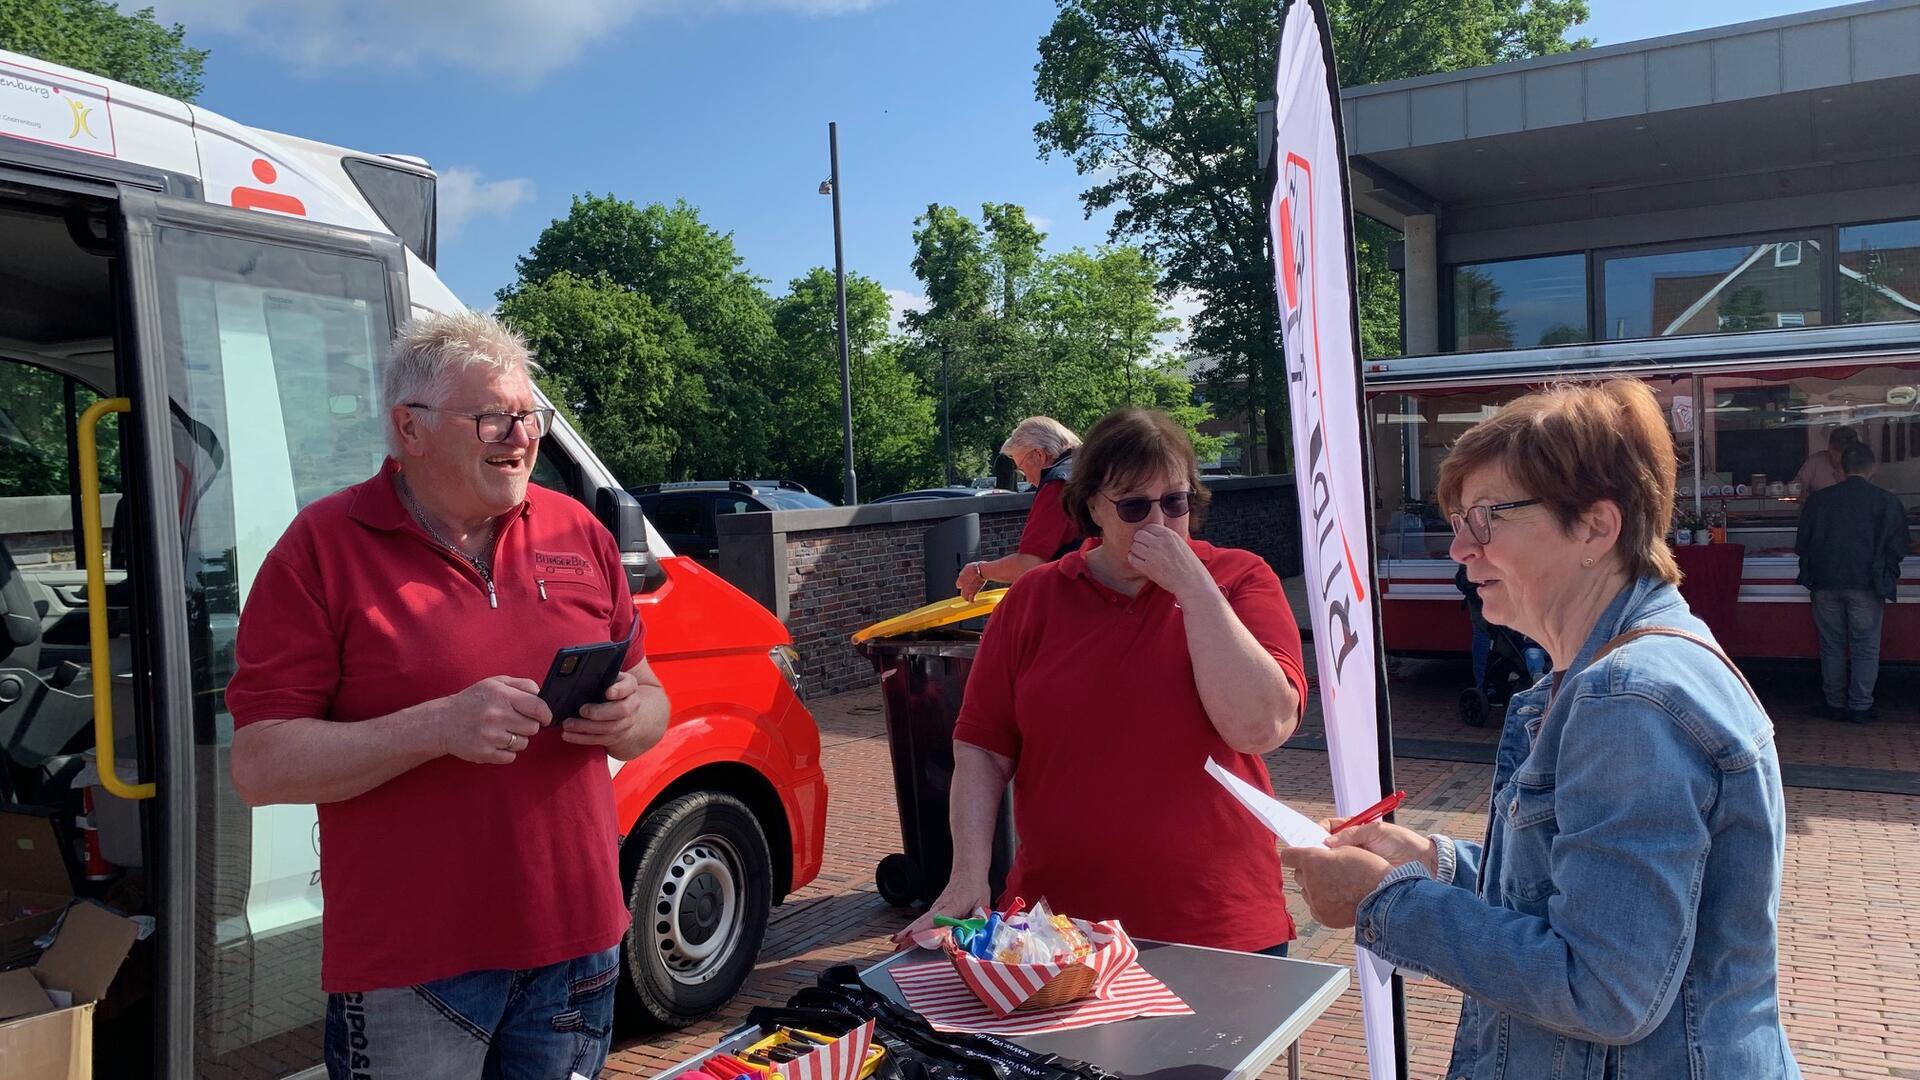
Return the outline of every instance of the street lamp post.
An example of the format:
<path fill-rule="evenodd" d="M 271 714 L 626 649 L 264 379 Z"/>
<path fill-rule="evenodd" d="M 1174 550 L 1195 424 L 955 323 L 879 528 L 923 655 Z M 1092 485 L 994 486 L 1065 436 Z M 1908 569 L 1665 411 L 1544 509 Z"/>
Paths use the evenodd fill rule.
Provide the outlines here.
<path fill-rule="evenodd" d="M 854 461 L 849 352 L 841 213 L 841 189 L 837 145 L 837 123 L 829 122 L 831 177 L 823 186 L 822 194 L 832 194 L 836 270 L 836 296 L 843 424 L 843 505 L 858 504 L 858 495 Z"/>

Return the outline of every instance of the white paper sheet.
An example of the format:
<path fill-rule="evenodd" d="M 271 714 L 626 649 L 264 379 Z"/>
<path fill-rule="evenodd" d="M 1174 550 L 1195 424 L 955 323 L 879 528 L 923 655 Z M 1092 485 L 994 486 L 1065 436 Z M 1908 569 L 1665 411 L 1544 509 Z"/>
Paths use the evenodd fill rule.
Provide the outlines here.
<path fill-rule="evenodd" d="M 1312 846 L 1324 843 L 1329 835 L 1320 825 L 1245 781 L 1210 758 L 1205 769 L 1211 775 L 1289 846 Z"/>

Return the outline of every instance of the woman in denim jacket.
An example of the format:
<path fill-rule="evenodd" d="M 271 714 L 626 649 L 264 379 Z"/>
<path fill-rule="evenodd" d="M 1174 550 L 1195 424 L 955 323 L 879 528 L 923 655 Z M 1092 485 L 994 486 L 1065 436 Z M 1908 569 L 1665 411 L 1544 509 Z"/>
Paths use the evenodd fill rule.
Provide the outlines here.
<path fill-rule="evenodd" d="M 1330 927 L 1354 926 L 1359 943 L 1400 968 L 1429 974 L 1465 994 L 1448 1077 L 1464 1080 L 1622 1078 L 1768 1080 L 1801 1076 L 1781 1027 L 1777 988 L 1777 920 L 1784 838 L 1782 784 L 1768 716 L 1673 586 L 1681 576 L 1662 535 L 1673 510 L 1676 464 L 1671 436 L 1652 392 L 1635 380 L 1557 387 L 1521 398 L 1463 436 L 1441 468 L 1439 495 L 1455 530 L 1451 553 L 1479 586 L 1487 618 L 1526 633 L 1550 652 L 1556 673 L 1511 700 L 1496 763 L 1489 825 L 1484 843 L 1421 835 L 1384 822 L 1339 833 L 1325 846 L 1283 852 L 1315 917 Z"/>

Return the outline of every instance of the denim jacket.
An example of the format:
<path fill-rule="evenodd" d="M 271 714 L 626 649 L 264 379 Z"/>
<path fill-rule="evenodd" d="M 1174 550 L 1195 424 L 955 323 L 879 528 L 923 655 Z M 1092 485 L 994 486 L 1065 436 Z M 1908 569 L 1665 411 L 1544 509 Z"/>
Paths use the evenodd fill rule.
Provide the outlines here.
<path fill-rule="evenodd" d="M 1665 636 L 1641 637 L 1593 663 L 1601 647 L 1624 630 L 1641 626 L 1671 626 L 1712 639 L 1672 586 L 1647 577 L 1628 586 L 1604 613 L 1557 688 L 1552 675 L 1512 698 L 1497 758 L 1485 844 L 1442 839 L 1439 875 L 1418 863 L 1395 868 L 1357 910 L 1358 942 L 1400 968 L 1427 973 L 1465 994 L 1448 1080 L 1781 1080 L 1801 1077 L 1781 1025 L 1777 989 L 1777 926 L 1785 827 L 1782 783 L 1769 718 L 1721 661 L 1696 643 Z"/>

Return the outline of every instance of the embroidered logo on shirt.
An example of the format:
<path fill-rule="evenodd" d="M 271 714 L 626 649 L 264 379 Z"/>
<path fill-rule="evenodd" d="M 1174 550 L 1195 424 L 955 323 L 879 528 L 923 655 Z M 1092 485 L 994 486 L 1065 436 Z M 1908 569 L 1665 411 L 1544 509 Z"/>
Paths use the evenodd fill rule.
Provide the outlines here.
<path fill-rule="evenodd" d="M 591 580 L 597 579 L 599 575 L 593 563 L 585 557 L 577 553 L 536 550 L 533 557 L 536 573 L 544 576 Z"/>

